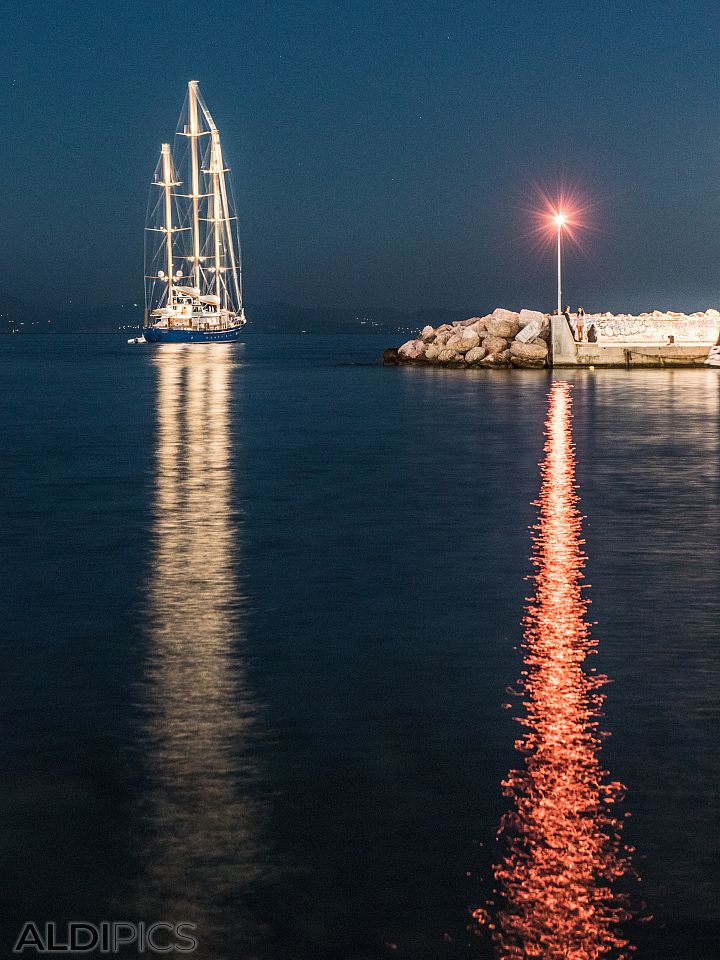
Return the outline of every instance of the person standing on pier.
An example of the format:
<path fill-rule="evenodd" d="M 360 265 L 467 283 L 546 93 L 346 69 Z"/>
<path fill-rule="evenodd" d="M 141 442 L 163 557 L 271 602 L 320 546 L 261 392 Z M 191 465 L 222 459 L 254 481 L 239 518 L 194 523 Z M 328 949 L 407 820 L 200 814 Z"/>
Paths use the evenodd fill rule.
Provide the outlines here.
<path fill-rule="evenodd" d="M 580 343 L 584 341 L 585 333 L 585 313 L 584 308 L 580 306 L 577 311 L 576 329 L 577 335 L 577 339 Z"/>

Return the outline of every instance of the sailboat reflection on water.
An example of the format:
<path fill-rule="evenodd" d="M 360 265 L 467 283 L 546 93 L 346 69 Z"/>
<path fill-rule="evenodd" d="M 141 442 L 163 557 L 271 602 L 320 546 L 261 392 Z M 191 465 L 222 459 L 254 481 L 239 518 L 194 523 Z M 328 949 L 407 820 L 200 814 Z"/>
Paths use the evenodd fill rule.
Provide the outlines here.
<path fill-rule="evenodd" d="M 238 366 L 232 348 L 175 346 L 158 351 L 154 359 L 157 381 L 155 492 L 153 500 L 152 554 L 145 611 L 148 651 L 140 695 L 146 722 L 141 745 L 146 784 L 139 811 L 145 844 L 136 900 L 142 918 L 170 917 L 197 924 L 198 956 L 222 960 L 233 945 L 253 943 L 256 933 L 246 900 L 271 869 L 263 838 L 263 801 L 256 758 L 261 738 L 258 707 L 247 680 L 245 657 L 245 597 L 241 572 L 243 542 L 233 475 L 237 452 L 233 448 L 230 412 Z"/>

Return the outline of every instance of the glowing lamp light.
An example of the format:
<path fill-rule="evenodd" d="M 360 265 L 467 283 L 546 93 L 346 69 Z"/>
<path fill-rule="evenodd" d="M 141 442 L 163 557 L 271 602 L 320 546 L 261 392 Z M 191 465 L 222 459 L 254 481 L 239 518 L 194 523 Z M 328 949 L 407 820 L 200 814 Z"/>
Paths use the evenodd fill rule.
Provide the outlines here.
<path fill-rule="evenodd" d="M 567 218 L 565 214 L 559 211 L 555 216 L 554 221 L 556 225 L 560 230 L 567 222 Z"/>
<path fill-rule="evenodd" d="M 163 270 L 159 270 L 158 272 L 158 276 L 161 280 L 162 279 L 165 277 L 165 274 Z"/>

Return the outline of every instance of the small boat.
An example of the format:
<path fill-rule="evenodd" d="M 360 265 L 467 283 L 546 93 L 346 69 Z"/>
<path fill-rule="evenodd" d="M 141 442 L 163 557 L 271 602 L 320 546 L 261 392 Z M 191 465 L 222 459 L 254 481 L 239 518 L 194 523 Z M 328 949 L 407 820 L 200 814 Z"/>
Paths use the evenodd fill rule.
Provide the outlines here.
<path fill-rule="evenodd" d="M 224 160 L 219 131 L 199 90 L 197 81 L 190 81 L 175 138 L 175 150 L 167 143 L 163 144 L 151 188 L 146 226 L 145 265 L 146 306 L 143 333 L 146 343 L 193 343 L 232 342 L 239 339 L 246 321 L 243 309 L 239 242 L 232 186 Z"/>
<path fill-rule="evenodd" d="M 708 356 L 704 362 L 705 365 L 716 367 L 720 367 L 720 345 L 716 344 L 710 348 Z"/>

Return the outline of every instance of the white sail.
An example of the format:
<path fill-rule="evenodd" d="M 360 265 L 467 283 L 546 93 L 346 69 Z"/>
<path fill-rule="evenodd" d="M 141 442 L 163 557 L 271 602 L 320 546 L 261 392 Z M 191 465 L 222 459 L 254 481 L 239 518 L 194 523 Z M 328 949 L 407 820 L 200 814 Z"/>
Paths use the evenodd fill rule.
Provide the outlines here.
<path fill-rule="evenodd" d="M 177 129 L 173 151 L 164 144 L 151 189 L 146 230 L 145 274 L 146 278 L 146 306 L 151 322 L 188 329 L 223 329 L 244 323 L 239 243 L 236 212 L 228 168 L 225 164 L 219 131 L 195 81 L 190 81 Z"/>

